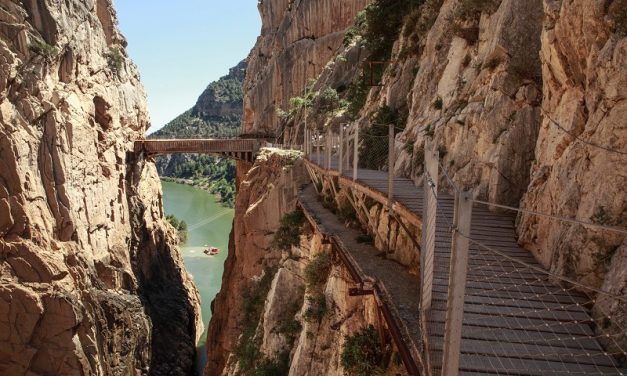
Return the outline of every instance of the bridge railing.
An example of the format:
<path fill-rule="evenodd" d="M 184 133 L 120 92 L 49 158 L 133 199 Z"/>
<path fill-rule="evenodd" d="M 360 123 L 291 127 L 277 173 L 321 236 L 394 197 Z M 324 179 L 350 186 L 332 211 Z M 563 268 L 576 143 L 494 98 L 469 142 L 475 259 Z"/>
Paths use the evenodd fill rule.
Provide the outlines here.
<path fill-rule="evenodd" d="M 413 162 L 420 164 L 423 172 L 423 222 L 420 257 L 420 320 L 425 342 L 423 356 L 431 374 L 458 375 L 460 364 L 480 363 L 480 368 L 496 373 L 504 371 L 523 373 L 532 371 L 541 374 L 547 370 L 585 374 L 627 374 L 624 367 L 627 356 L 627 302 L 623 287 L 604 286 L 600 288 L 578 282 L 538 267 L 530 253 L 512 258 L 512 251 L 497 241 L 493 242 L 479 231 L 477 236 L 471 229 L 486 227 L 485 223 L 473 221 L 473 211 L 488 208 L 515 211 L 520 215 L 541 217 L 572 224 L 584 230 L 607 232 L 624 238 L 627 230 L 543 213 L 536 213 L 474 199 L 471 193 L 460 190 L 440 161 L 436 145 L 427 137 L 424 148 L 412 153 Z M 334 170 L 357 181 L 375 171 L 387 171 L 388 187 L 376 187 L 387 194 L 389 213 L 399 217 L 403 213 L 395 212 L 394 197 L 396 127 L 372 125 L 363 128 L 353 124 L 322 132 L 314 130 L 305 130 L 304 151 L 310 161 L 327 170 Z M 446 301 L 433 301 L 435 272 L 446 272 L 446 281 L 438 280 L 437 289 L 445 288 Z M 438 188 L 441 179 L 452 189 L 453 207 L 452 213 Z M 443 236 L 449 242 L 447 259 L 436 258 L 436 242 L 442 246 Z M 494 328 L 489 318 L 506 324 L 505 328 Z M 495 344 L 490 339 L 501 338 L 504 342 Z M 473 292 L 472 299 L 466 300 L 468 291 Z"/>

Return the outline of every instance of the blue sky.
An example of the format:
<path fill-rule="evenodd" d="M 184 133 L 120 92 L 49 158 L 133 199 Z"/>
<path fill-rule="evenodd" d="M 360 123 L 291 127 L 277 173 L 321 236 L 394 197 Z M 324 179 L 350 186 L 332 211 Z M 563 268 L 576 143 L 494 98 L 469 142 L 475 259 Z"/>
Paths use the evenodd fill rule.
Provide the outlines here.
<path fill-rule="evenodd" d="M 262 26 L 255 0 L 113 0 L 118 13 L 119 26 L 129 43 L 128 50 L 131 57 L 140 69 L 142 81 L 147 91 L 152 123 L 151 132 L 159 128 L 195 104 L 197 98 L 209 83 L 228 73 L 228 69 L 246 57 L 253 46 Z"/>

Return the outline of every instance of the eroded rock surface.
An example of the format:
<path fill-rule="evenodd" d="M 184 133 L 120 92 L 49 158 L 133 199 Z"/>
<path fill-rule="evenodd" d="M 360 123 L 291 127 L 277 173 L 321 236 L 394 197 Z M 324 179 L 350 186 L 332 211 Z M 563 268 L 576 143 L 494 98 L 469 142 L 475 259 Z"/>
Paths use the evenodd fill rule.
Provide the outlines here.
<path fill-rule="evenodd" d="M 192 369 L 196 338 L 201 333 L 198 294 L 183 267 L 174 232 L 163 217 L 159 180 L 154 165 L 130 156 L 133 140 L 141 138 L 149 122 L 145 96 L 136 68 L 126 56 L 124 39 L 117 30 L 115 12 L 109 0 L 73 1 L 32 0 L 21 2 L 2 0 L 0 4 L 0 150 L 0 373 L 8 375 L 39 374 L 71 375 L 186 374 Z"/>
<path fill-rule="evenodd" d="M 250 281 L 260 277 L 266 267 L 276 266 L 282 255 L 271 247 L 273 236 L 279 226 L 280 218 L 286 213 L 293 211 L 296 206 L 296 196 L 298 188 L 306 181 L 306 173 L 301 161 L 296 161 L 297 156 L 271 149 L 266 149 L 253 166 L 238 165 L 238 193 L 235 207 L 236 215 L 229 245 L 229 252 L 225 265 L 221 290 L 212 304 L 213 313 L 207 337 L 208 361 L 205 371 L 205 375 L 220 375 L 225 367 L 232 367 L 237 362 L 233 359 L 227 364 L 235 349 L 242 329 L 241 324 L 244 314 L 242 309 L 244 289 L 249 285 Z"/>

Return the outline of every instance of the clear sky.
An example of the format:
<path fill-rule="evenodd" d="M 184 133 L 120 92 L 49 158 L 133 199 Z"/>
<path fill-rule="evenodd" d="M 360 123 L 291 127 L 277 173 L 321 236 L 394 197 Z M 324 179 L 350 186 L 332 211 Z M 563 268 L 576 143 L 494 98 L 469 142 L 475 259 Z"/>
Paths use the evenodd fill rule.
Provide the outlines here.
<path fill-rule="evenodd" d="M 152 123 L 151 132 L 159 128 L 195 104 L 196 100 L 209 83 L 228 73 L 228 69 L 234 66 L 248 55 L 260 32 L 261 22 L 257 7 L 257 0 L 113 0 L 118 13 L 119 25 L 129 44 L 128 50 L 131 57 L 140 69 L 142 81 L 147 91 Z"/>

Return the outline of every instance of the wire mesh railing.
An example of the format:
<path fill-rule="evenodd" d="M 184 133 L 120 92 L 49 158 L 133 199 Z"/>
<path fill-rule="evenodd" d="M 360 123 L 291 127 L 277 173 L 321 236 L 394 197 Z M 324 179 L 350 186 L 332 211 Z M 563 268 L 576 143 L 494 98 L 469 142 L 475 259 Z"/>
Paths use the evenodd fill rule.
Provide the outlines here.
<path fill-rule="evenodd" d="M 423 223 L 421 245 L 420 280 L 421 288 L 419 320 L 423 331 L 423 358 L 431 375 L 455 375 L 462 373 L 510 374 L 517 375 L 572 374 L 624 375 L 627 355 L 627 301 L 623 291 L 613 293 L 602 288 L 586 285 L 545 269 L 537 262 L 532 254 L 518 245 L 513 215 L 499 214 L 487 209 L 495 208 L 517 211 L 519 215 L 538 216 L 600 231 L 610 231 L 623 237 L 627 230 L 478 200 L 459 189 L 440 161 L 435 145 L 427 141 L 425 147 L 422 214 Z M 310 160 L 326 170 L 335 170 L 345 177 L 364 184 L 377 184 L 371 188 L 387 194 L 389 210 L 393 212 L 394 188 L 395 138 L 397 129 L 393 126 L 375 126 L 361 127 L 354 124 L 323 132 L 306 130 L 304 150 Z M 454 195 L 438 192 L 438 181 L 442 177 Z M 388 184 L 369 178 L 386 172 Z"/>

